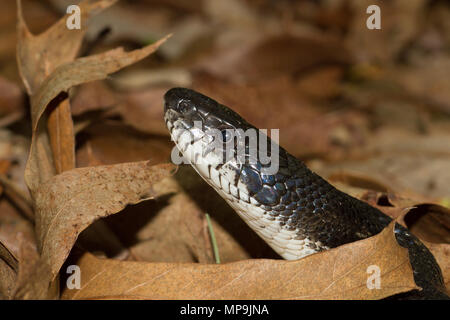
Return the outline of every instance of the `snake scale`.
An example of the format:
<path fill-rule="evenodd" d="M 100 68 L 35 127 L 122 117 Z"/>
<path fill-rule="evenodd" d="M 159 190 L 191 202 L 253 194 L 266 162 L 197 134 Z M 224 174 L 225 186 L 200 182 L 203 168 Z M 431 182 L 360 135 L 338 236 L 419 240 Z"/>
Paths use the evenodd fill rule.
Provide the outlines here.
<path fill-rule="evenodd" d="M 309 169 L 304 164 L 281 147 L 278 148 L 278 171 L 270 175 L 262 169 L 266 166 L 258 161 L 242 161 L 235 155 L 227 158 L 223 156 L 225 149 L 217 148 L 217 136 L 212 135 L 213 129 L 222 133 L 222 143 L 226 143 L 229 130 L 241 129 L 245 131 L 249 129 L 257 129 L 229 108 L 204 95 L 186 88 L 172 88 L 165 94 L 164 117 L 172 138 L 180 151 L 202 178 L 218 192 L 247 224 L 281 256 L 285 259 L 294 260 L 325 250 L 373 236 L 381 231 L 393 220 L 377 209 L 337 189 Z M 415 283 L 423 289 L 400 294 L 397 298 L 414 299 L 448 299 L 441 271 L 434 257 L 424 245 L 403 226 L 396 224 L 395 235 L 399 244 L 408 249 L 411 264 L 413 268 Z M 244 139 L 244 147 L 245 159 L 249 160 L 253 146 Z M 264 136 L 270 143 L 270 137 Z"/>

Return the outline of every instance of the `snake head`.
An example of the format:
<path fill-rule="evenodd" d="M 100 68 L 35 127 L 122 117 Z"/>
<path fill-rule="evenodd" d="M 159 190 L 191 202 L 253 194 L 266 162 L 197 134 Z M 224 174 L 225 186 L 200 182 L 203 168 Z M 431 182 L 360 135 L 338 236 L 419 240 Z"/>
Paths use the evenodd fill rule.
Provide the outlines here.
<path fill-rule="evenodd" d="M 165 94 L 164 99 L 165 103 L 164 108 L 166 119 L 173 121 L 178 120 L 182 120 L 187 124 L 192 124 L 193 121 L 202 121 L 202 124 L 205 129 L 243 129 L 245 130 L 253 126 L 249 124 L 238 114 L 229 108 L 206 96 L 193 90 L 185 88 L 172 88 Z"/>
<path fill-rule="evenodd" d="M 164 107 L 166 124 L 171 134 L 172 139 L 175 143 L 183 155 L 184 159 L 188 160 L 202 175 L 206 174 L 205 164 L 209 167 L 214 166 L 220 166 L 232 158 L 235 153 L 228 153 L 228 160 L 227 159 L 226 144 L 232 142 L 230 137 L 234 131 L 242 126 L 243 120 L 241 117 L 229 109 L 210 98 L 192 90 L 184 88 L 173 88 L 166 93 L 164 97 L 165 102 Z"/>

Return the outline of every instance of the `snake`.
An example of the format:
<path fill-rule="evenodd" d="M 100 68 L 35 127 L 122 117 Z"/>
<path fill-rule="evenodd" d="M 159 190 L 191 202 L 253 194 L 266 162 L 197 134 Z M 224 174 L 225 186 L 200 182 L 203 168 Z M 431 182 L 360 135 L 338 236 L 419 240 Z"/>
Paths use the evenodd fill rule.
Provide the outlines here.
<path fill-rule="evenodd" d="M 230 108 L 205 95 L 188 88 L 172 88 L 164 94 L 164 120 L 179 153 L 195 170 L 273 250 L 286 260 L 297 260 L 313 254 L 376 235 L 389 225 L 392 219 L 376 208 L 336 188 L 322 177 L 312 171 L 300 160 L 289 153 L 268 135 L 252 125 Z M 422 242 L 405 227 L 395 222 L 394 232 L 396 240 L 400 246 L 407 248 L 415 283 L 422 288 L 395 295 L 400 299 L 449 299 L 445 286 L 441 270 L 433 255 Z M 277 152 L 272 154 L 270 149 L 267 154 L 274 155 L 269 162 L 277 163 L 277 170 L 269 170 L 267 161 L 263 162 L 258 156 L 261 142 L 266 142 L 277 147 Z M 258 143 L 253 144 L 241 134 L 257 130 Z M 227 153 L 227 146 L 232 146 L 231 151 Z"/>

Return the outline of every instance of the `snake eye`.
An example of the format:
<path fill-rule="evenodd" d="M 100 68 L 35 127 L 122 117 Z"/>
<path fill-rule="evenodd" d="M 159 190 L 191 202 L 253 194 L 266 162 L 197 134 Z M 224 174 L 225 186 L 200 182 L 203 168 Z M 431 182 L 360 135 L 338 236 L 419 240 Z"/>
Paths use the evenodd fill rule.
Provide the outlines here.
<path fill-rule="evenodd" d="M 186 100 L 181 100 L 178 104 L 178 108 L 179 112 L 184 113 L 186 113 L 192 109 L 192 106 L 190 102 Z"/>

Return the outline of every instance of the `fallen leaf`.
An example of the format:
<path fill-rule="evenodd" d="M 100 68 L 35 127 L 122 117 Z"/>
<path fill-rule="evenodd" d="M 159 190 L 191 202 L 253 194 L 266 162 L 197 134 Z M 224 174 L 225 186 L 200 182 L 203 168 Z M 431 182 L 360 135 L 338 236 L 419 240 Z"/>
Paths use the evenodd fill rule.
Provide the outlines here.
<path fill-rule="evenodd" d="M 148 160 L 154 164 L 168 161 L 173 147 L 169 143 L 169 137 L 160 137 L 143 133 L 123 124 L 122 122 L 103 121 L 100 123 L 96 123 L 83 130 L 80 136 L 80 140 L 83 141 L 77 151 L 77 163 L 79 167 L 91 165 L 91 160 L 95 159 L 94 163 L 99 164 L 114 164 L 124 162 L 128 162 Z"/>
<path fill-rule="evenodd" d="M 78 59 L 74 61 L 60 66 L 53 73 L 47 77 L 37 92 L 32 97 L 32 126 L 34 134 L 30 151 L 30 155 L 25 172 L 26 180 L 29 188 L 33 191 L 42 183 L 48 180 L 54 173 L 54 166 L 52 162 L 48 138 L 42 124 L 41 117 L 50 102 L 60 95 L 61 92 L 66 92 L 72 87 L 86 82 L 104 79 L 109 74 L 117 71 L 124 67 L 144 58 L 155 51 L 168 37 L 166 37 L 151 45 L 129 52 L 124 52 L 122 48 L 116 49 L 100 54 Z"/>
<path fill-rule="evenodd" d="M 450 137 L 448 130 L 443 130 L 439 128 L 432 128 L 425 134 L 420 134 L 397 128 L 385 127 L 378 130 L 368 136 L 364 145 L 354 147 L 359 150 L 360 157 L 347 157 L 345 161 L 328 162 L 313 169 L 323 176 L 329 176 L 336 172 L 345 171 L 367 176 L 386 186 L 391 190 L 401 194 L 413 194 L 415 198 L 420 196 L 435 200 L 447 196 L 450 189 L 450 147 L 449 143 Z"/>
<path fill-rule="evenodd" d="M 0 300 L 8 299 L 12 296 L 12 292 L 16 283 L 16 277 L 18 268 L 18 264 L 17 260 L 11 252 L 0 242 Z"/>
<path fill-rule="evenodd" d="M 347 49 L 343 46 L 341 41 L 328 37 L 322 37 L 316 34 L 304 36 L 296 36 L 285 34 L 274 36 L 269 36 L 263 37 L 257 41 L 248 41 L 243 44 L 238 45 L 227 48 L 220 48 L 218 53 L 211 59 L 203 59 L 196 68 L 229 80 L 247 83 L 257 81 L 261 79 L 270 79 L 278 77 L 282 75 L 297 75 L 309 68 L 313 68 L 318 65 L 329 64 L 345 65 L 351 61 L 351 57 Z"/>
<path fill-rule="evenodd" d="M 46 31 L 36 36 L 31 34 L 23 18 L 21 1 L 17 0 L 18 14 L 18 31 L 17 58 L 19 70 L 23 82 L 32 101 L 45 79 L 58 67 L 63 64 L 74 60 L 80 48 L 82 40 L 87 30 L 86 24 L 90 15 L 111 5 L 117 0 L 83 1 L 79 3 L 81 15 L 80 20 L 83 24 L 82 29 L 68 30 L 66 24 L 67 16 L 62 18 Z M 50 116 L 47 130 L 42 126 L 38 128 L 37 123 L 40 118 L 33 118 L 36 108 L 42 108 L 42 114 L 48 104 L 44 106 L 37 106 L 31 103 L 31 110 L 33 127 L 32 144 L 25 174 L 25 179 L 29 188 L 33 191 L 39 183 L 48 180 L 51 176 L 64 170 L 71 169 L 75 166 L 73 125 L 70 112 L 70 107 L 66 97 L 60 100 L 55 100 L 53 106 L 54 112 Z"/>
<path fill-rule="evenodd" d="M 450 69 L 450 59 L 446 56 L 438 58 L 433 56 L 417 65 L 409 66 L 408 68 L 402 67 L 398 67 L 394 69 L 389 69 L 386 77 L 395 81 L 406 94 L 416 101 L 423 101 L 429 107 L 442 112 L 446 114 L 450 114 L 450 96 L 449 92 L 450 80 L 448 76 Z"/>
<path fill-rule="evenodd" d="M 417 33 L 423 26 L 420 19 L 421 13 L 425 11 L 425 7 L 427 3 L 425 0 L 398 0 L 386 2 L 377 2 L 381 12 L 381 30 L 373 30 L 366 27 L 366 22 L 369 16 L 366 11 L 369 6 L 375 3 L 370 0 L 350 0 L 349 5 L 352 15 L 349 31 L 346 37 L 346 43 L 357 60 L 362 63 L 381 62 L 387 63 L 393 62 L 399 53 L 409 41 L 413 40 Z"/>
<path fill-rule="evenodd" d="M 366 190 L 372 190 L 380 192 L 387 192 L 389 189 L 389 187 L 383 183 L 378 181 L 372 177 L 364 175 L 360 173 L 348 171 L 338 171 L 328 176 L 328 180 L 332 182 L 339 182 L 344 183 L 350 186 Z"/>
<path fill-rule="evenodd" d="M 164 95 L 172 86 L 167 85 L 142 91 L 126 93 L 123 97 L 123 101 L 118 108 L 120 114 L 124 120 L 124 122 L 143 132 L 167 136 L 169 135 L 166 125 L 162 119 L 164 119 L 164 111 L 162 107 L 164 103 L 163 99 Z"/>
<path fill-rule="evenodd" d="M 67 98 L 62 93 L 66 92 L 72 87 L 86 82 L 104 79 L 109 74 L 117 71 L 147 56 L 156 50 L 168 37 L 162 39 L 151 45 L 131 52 L 124 52 L 122 48 L 115 49 L 101 54 L 73 60 L 77 53 L 86 28 L 76 33 L 77 37 L 75 42 L 71 37 L 71 33 L 65 26 L 65 19 L 63 18 L 46 32 L 36 37 L 31 35 L 21 17 L 21 8 L 19 0 L 18 4 L 19 20 L 19 31 L 18 60 L 23 81 L 31 97 L 32 139 L 30 154 L 25 171 L 25 179 L 31 191 L 35 191 L 40 184 L 49 180 L 56 172 L 55 155 L 52 151 L 50 138 L 44 125 L 45 119 L 44 113 L 52 101 L 54 108 L 59 108 L 60 103 Z M 54 139 L 53 148 L 57 156 L 67 155 L 64 157 L 56 158 L 57 162 L 64 161 L 64 168 L 73 166 L 73 141 L 70 138 L 71 130 L 62 137 L 58 120 L 64 119 L 63 123 L 72 128 L 70 114 L 66 106 L 65 112 L 50 121 L 50 128 Z M 87 15 L 111 5 L 116 0 L 92 2 L 88 1 L 80 3 L 87 6 L 82 11 Z M 69 40 L 70 45 L 64 46 L 64 52 L 57 50 L 50 51 L 42 50 L 41 46 L 53 48 L 58 48 L 57 44 L 63 45 Z M 57 141 L 61 138 L 71 141 L 66 147 L 63 141 Z M 64 146 L 64 152 L 59 152 L 61 146 Z M 51 46 L 46 41 L 52 41 Z M 33 55 L 35 51 L 41 54 Z"/>
<path fill-rule="evenodd" d="M 71 99 L 71 110 L 73 115 L 77 116 L 90 111 L 102 110 L 110 108 L 118 103 L 116 93 L 111 90 L 103 81 L 94 81 L 88 83 L 82 84 L 76 88 L 75 94 Z"/>
<path fill-rule="evenodd" d="M 0 258 L 4 261 L 15 271 L 17 271 L 18 267 L 17 259 L 14 256 L 0 241 Z"/>
<path fill-rule="evenodd" d="M 41 281 L 30 281 L 35 274 L 40 275 L 45 275 L 49 274 L 49 265 L 44 263 L 38 264 L 40 256 L 35 242 L 31 242 L 24 234 L 18 233 L 15 240 L 19 249 L 17 256 L 18 262 L 18 269 L 16 282 L 12 296 L 16 299 L 19 298 L 30 298 L 33 291 L 34 290 L 43 290 Z M 59 293 L 58 286 L 57 288 L 56 282 L 50 285 L 46 282 L 45 286 L 45 290 L 40 297 L 44 299 L 54 299 L 58 297 Z M 32 288 L 33 290 L 27 289 L 24 293 L 23 288 Z"/>
<path fill-rule="evenodd" d="M 25 111 L 24 104 L 24 96 L 22 91 L 18 85 L 0 76 L 0 128 L 11 124 L 18 120 L 23 116 Z"/>
<path fill-rule="evenodd" d="M 404 219 L 406 224 L 413 234 L 414 233 L 419 238 L 430 242 L 441 243 L 450 243 L 450 209 L 437 204 L 417 203 L 408 213 Z"/>
<path fill-rule="evenodd" d="M 28 93 L 32 96 L 41 85 L 46 77 L 50 74 L 59 66 L 63 64 L 74 60 L 80 48 L 82 40 L 87 30 L 87 23 L 90 16 L 114 4 L 118 0 L 108 0 L 92 1 L 86 0 L 82 1 L 78 4 L 81 13 L 80 20 L 83 25 L 80 29 L 68 30 L 66 25 L 68 14 L 63 17 L 46 31 L 36 36 L 30 32 L 24 20 L 22 12 L 21 0 L 17 0 L 18 14 L 18 34 L 17 57 L 19 69 L 21 76 Z"/>
<path fill-rule="evenodd" d="M 382 232 L 373 237 L 349 244 L 295 261 L 273 260 L 248 260 L 224 264 L 160 263 L 128 262 L 97 258 L 88 253 L 83 255 L 76 263 L 81 269 L 82 276 L 81 290 L 63 290 L 62 299 L 247 299 L 378 299 L 417 288 L 414 281 L 407 250 L 398 245 L 393 232 L 394 222 Z M 368 289 L 368 266 L 377 265 L 381 272 L 381 289 Z"/>
<path fill-rule="evenodd" d="M 87 82 L 105 79 L 108 75 L 117 71 L 146 57 L 152 53 L 170 37 L 170 34 L 154 43 L 145 47 L 128 52 L 126 52 L 121 48 L 117 48 L 100 54 L 79 58 L 73 61 L 59 66 L 44 81 L 37 92 L 32 98 L 32 125 L 33 131 L 37 129 L 38 123 L 48 104 L 62 92 L 67 92 L 70 88 Z"/>
<path fill-rule="evenodd" d="M 0 241 L 12 252 L 15 257 L 19 257 L 20 249 L 20 244 L 16 238 L 19 233 L 25 242 L 35 243 L 34 227 L 30 220 L 25 218 L 18 206 L 4 196 L 0 200 Z"/>

